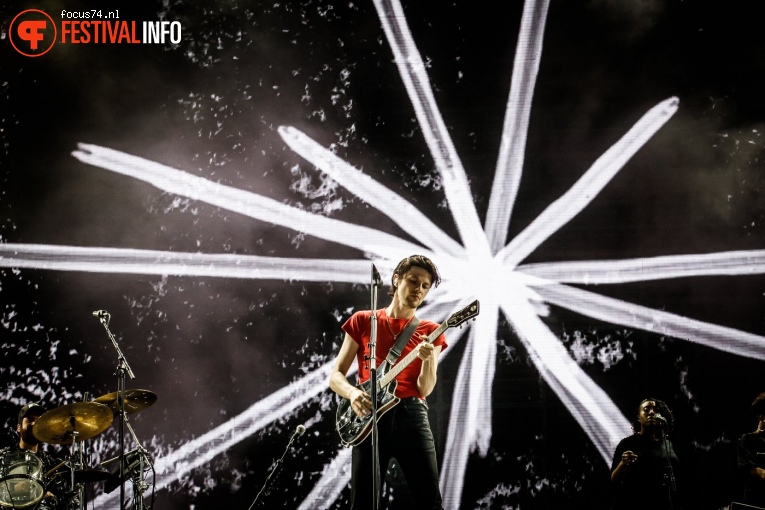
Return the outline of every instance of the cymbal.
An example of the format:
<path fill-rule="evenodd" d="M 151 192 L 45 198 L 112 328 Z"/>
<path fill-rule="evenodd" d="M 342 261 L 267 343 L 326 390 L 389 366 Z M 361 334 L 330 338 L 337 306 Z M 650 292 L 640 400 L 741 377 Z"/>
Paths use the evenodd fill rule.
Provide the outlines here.
<path fill-rule="evenodd" d="M 151 391 L 140 389 L 133 389 L 129 390 L 125 390 L 125 400 L 124 402 L 125 414 L 131 414 L 142 410 L 152 405 L 157 399 L 157 395 Z M 97 398 L 94 401 L 108 406 L 115 414 L 120 411 L 119 400 L 119 392 L 113 392 Z"/>
<path fill-rule="evenodd" d="M 96 402 L 79 402 L 71 404 L 64 405 L 48 411 L 41 415 L 35 422 L 33 428 L 33 435 L 42 442 L 56 444 L 71 444 L 74 440 L 74 430 L 78 433 L 76 439 L 79 442 L 92 438 L 107 429 L 113 421 L 113 414 L 107 405 Z"/>

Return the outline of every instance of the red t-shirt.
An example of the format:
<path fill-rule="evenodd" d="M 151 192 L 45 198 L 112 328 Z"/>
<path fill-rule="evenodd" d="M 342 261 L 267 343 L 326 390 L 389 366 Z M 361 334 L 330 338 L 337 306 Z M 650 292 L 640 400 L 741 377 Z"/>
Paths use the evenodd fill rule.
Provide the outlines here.
<path fill-rule="evenodd" d="M 345 323 L 342 328 L 359 346 L 356 357 L 359 369 L 359 382 L 362 383 L 368 380 L 370 376 L 369 363 L 363 358 L 369 354 L 369 343 L 371 332 L 371 311 L 367 310 L 354 313 Z M 376 350 L 377 368 L 380 369 L 391 348 L 395 343 L 393 335 L 402 332 L 408 324 L 409 319 L 400 319 L 388 317 L 383 308 L 377 312 L 377 343 Z M 422 362 L 419 358 L 415 358 L 396 378 L 397 386 L 395 393 L 399 398 L 416 397 L 423 398 L 417 388 L 417 379 L 420 373 Z M 399 359 L 403 359 L 421 342 L 420 335 L 428 336 L 440 326 L 435 323 L 421 319 L 414 333 L 403 349 Z M 448 347 L 445 336 L 441 333 L 432 344 L 441 347 L 442 351 Z"/>

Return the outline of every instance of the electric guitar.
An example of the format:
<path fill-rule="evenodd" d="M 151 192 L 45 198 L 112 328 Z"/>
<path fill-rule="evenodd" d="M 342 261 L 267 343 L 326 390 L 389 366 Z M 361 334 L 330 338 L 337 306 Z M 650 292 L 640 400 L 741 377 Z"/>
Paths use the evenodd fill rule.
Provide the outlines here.
<path fill-rule="evenodd" d="M 377 417 L 378 421 L 383 414 L 399 403 L 400 398 L 395 395 L 395 391 L 397 384 L 395 377 L 417 358 L 419 350 L 419 345 L 405 357 L 393 366 L 385 359 L 377 370 Z M 336 427 L 342 444 L 346 447 L 358 445 L 370 434 L 372 427 L 372 416 L 359 417 L 352 408 L 350 400 L 342 398 L 337 409 L 336 418 Z M 466 307 L 452 315 L 426 338 L 423 342 L 431 343 L 443 333 L 448 328 L 458 326 L 479 314 L 479 301 L 477 300 Z M 371 395 L 371 379 L 357 386 L 364 392 Z"/>

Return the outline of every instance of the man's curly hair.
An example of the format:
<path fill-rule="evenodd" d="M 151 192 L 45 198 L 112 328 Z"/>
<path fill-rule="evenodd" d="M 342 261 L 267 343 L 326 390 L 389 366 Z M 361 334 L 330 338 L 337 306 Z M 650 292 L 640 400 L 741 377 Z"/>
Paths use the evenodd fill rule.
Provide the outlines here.
<path fill-rule="evenodd" d="M 391 287 L 389 288 L 388 295 L 392 297 L 395 293 L 396 287 L 394 276 L 398 276 L 400 279 L 413 266 L 422 268 L 428 272 L 431 276 L 431 284 L 434 288 L 438 286 L 441 281 L 441 278 L 438 270 L 435 264 L 428 258 L 422 255 L 412 255 L 401 260 L 394 271 L 391 280 Z"/>
<path fill-rule="evenodd" d="M 639 414 L 643 404 L 646 402 L 650 401 L 654 402 L 657 412 L 663 416 L 667 421 L 665 432 L 668 434 L 671 433 L 674 428 L 675 420 L 673 413 L 665 402 L 659 399 L 653 398 L 644 398 L 638 406 L 632 422 L 632 429 L 634 433 L 638 433 L 640 430 Z"/>

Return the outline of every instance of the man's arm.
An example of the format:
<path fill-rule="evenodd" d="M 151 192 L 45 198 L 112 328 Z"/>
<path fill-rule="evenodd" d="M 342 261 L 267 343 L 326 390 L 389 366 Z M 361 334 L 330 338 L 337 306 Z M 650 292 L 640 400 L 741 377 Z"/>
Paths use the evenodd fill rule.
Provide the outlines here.
<path fill-rule="evenodd" d="M 367 394 L 357 387 L 350 384 L 347 379 L 346 375 L 351 365 L 354 361 L 359 347 L 350 335 L 346 333 L 344 340 L 333 367 L 329 380 L 329 386 L 335 393 L 351 401 L 351 407 L 358 416 L 365 416 L 371 409 L 371 399 Z"/>
<path fill-rule="evenodd" d="M 625 450 L 621 455 L 619 464 L 616 467 L 611 473 L 611 481 L 616 483 L 621 482 L 624 476 L 629 465 L 634 464 L 637 460 L 637 455 L 633 452 L 629 450 Z"/>
<path fill-rule="evenodd" d="M 420 343 L 418 356 L 422 361 L 421 369 L 417 381 L 417 387 L 421 396 L 426 397 L 433 391 L 437 380 L 437 375 L 438 357 L 441 351 L 441 346 L 435 346 L 430 343 Z"/>

